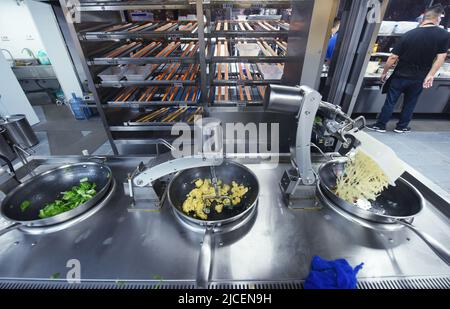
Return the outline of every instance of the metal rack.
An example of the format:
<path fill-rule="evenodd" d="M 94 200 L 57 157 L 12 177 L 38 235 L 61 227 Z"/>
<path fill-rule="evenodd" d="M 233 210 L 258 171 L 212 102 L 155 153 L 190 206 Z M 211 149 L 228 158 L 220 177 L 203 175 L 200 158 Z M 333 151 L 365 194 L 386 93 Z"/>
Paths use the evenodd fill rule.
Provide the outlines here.
<path fill-rule="evenodd" d="M 134 139 L 144 140 L 148 144 L 157 143 L 158 138 L 170 135 L 172 126 L 178 122 L 192 123 L 194 116 L 203 114 L 203 105 L 202 94 L 206 93 L 206 73 L 204 29 L 202 1 L 175 0 L 147 1 L 115 1 L 81 0 L 78 8 L 81 19 L 81 23 L 73 22 L 73 13 L 64 0 L 60 0 L 73 39 L 87 76 L 88 85 L 93 93 L 95 105 L 101 117 L 114 153 L 127 152 L 120 147 L 121 142 Z M 133 10 L 162 10 L 164 18 L 158 17 L 152 20 L 140 21 L 133 20 L 128 12 Z M 195 14 L 201 21 L 176 19 L 169 10 L 183 10 L 189 14 Z M 153 119 L 147 115 L 159 115 Z M 136 74 L 126 74 L 131 71 Z"/>
<path fill-rule="evenodd" d="M 280 83 L 284 64 L 289 59 L 288 50 L 289 24 L 285 19 L 265 19 L 242 21 L 216 19 L 210 11 L 219 9 L 228 10 L 235 8 L 290 8 L 295 1 L 272 1 L 228 0 L 224 1 L 182 0 L 132 1 L 80 0 L 81 24 L 71 21 L 72 15 L 64 0 L 60 0 L 77 52 L 80 56 L 95 103 L 87 103 L 98 110 L 115 154 L 128 152 L 121 145 L 133 140 L 144 140 L 150 144 L 162 137 L 170 139 L 172 126 L 178 121 L 135 121 L 159 110 L 169 113 L 164 119 L 171 119 L 170 112 L 175 116 L 195 110 L 195 115 L 208 113 L 208 107 L 234 107 L 261 106 L 267 84 Z M 197 20 L 182 20 L 169 14 L 170 18 L 157 18 L 145 21 L 133 21 L 128 13 L 132 10 L 156 10 L 157 14 L 171 10 L 196 15 Z M 239 49 L 239 44 L 255 44 L 260 50 L 259 55 L 243 55 Z M 137 78 L 131 78 L 125 74 L 134 67 L 146 72 Z M 264 68 L 277 67 L 278 76 L 267 75 Z M 104 71 L 112 71 L 110 78 L 104 78 Z M 187 120 L 182 117 L 174 117 L 180 121 Z"/>
<path fill-rule="evenodd" d="M 197 37 L 198 23 L 191 21 L 166 21 L 162 22 L 129 23 L 127 23 L 103 26 L 98 27 L 98 29 L 91 29 L 88 31 L 83 31 L 79 33 L 79 38 L 82 40 L 104 40 L 125 39 L 148 38 L 183 38 L 190 37 L 195 38 Z"/>
<path fill-rule="evenodd" d="M 295 5 L 295 1 L 211 1 L 206 7 L 206 16 L 209 17 L 206 32 L 208 43 L 208 58 L 210 89 L 208 100 L 210 106 L 237 106 L 243 108 L 262 105 L 267 84 L 280 83 L 284 72 L 284 64 L 288 59 L 289 21 L 273 15 L 250 15 L 245 19 L 238 20 L 231 18 L 231 9 L 236 8 L 258 9 L 265 8 L 284 9 Z M 211 12 L 219 10 L 225 11 L 225 18 L 215 18 Z M 240 48 L 247 47 L 242 50 Z"/>

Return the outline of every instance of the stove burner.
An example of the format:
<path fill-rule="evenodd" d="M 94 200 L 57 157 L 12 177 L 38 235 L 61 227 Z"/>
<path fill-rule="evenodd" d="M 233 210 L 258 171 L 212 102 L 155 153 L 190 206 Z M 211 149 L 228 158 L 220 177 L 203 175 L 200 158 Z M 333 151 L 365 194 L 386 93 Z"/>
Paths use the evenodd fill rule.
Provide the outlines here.
<path fill-rule="evenodd" d="M 109 202 L 114 193 L 116 189 L 116 180 L 112 179 L 110 187 L 104 198 L 100 200 L 98 204 L 94 206 L 90 209 L 82 214 L 72 219 L 63 222 L 58 224 L 47 226 L 38 227 L 34 227 L 24 226 L 19 228 L 19 230 L 27 234 L 36 235 L 46 234 L 56 232 L 65 229 L 78 223 L 84 220 L 98 212 L 101 209 Z"/>

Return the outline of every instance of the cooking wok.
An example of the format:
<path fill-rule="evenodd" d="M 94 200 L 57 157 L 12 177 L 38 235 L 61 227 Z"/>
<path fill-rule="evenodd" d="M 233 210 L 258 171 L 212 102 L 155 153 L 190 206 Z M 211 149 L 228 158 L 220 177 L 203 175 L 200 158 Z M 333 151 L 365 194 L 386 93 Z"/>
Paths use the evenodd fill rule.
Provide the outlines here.
<path fill-rule="evenodd" d="M 318 172 L 320 181 L 319 185 L 323 193 L 333 204 L 351 214 L 362 219 L 375 223 L 390 224 L 399 224 L 407 227 L 415 233 L 445 262 L 450 266 L 450 251 L 433 238 L 420 230 L 412 224 L 413 218 L 421 212 L 425 204 L 425 200 L 419 191 L 411 184 L 402 178 L 397 179 L 394 186 L 390 186 L 381 192 L 375 201 L 370 201 L 371 208 L 367 210 L 361 208 L 342 199 L 334 193 L 335 191 L 337 178 L 345 173 L 345 167 L 346 159 L 338 159 L 327 162 L 320 167 Z"/>
<path fill-rule="evenodd" d="M 259 186 L 258 181 L 254 173 L 244 166 L 238 163 L 229 161 L 225 161 L 220 165 L 214 167 L 217 178 L 224 183 L 229 184 L 234 181 L 249 188 L 248 192 L 242 197 L 240 203 L 229 208 L 224 207 L 222 213 L 217 213 L 212 206 L 207 220 L 196 218 L 191 214 L 187 214 L 182 210 L 182 206 L 189 192 L 195 188 L 194 180 L 199 179 L 211 179 L 211 167 L 201 167 L 183 170 L 176 174 L 168 185 L 167 198 L 174 211 L 180 216 L 190 222 L 201 226 L 205 226 L 205 232 L 199 256 L 197 275 L 197 287 L 206 288 L 208 283 L 211 266 L 214 228 L 227 224 L 242 220 L 256 207 L 259 194 Z"/>
<path fill-rule="evenodd" d="M 173 208 L 181 215 L 189 221 L 193 222 L 200 225 L 219 225 L 229 223 L 237 220 L 249 212 L 256 203 L 259 193 L 259 185 L 256 176 L 249 169 L 242 165 L 234 162 L 226 161 L 219 166 L 214 167 L 218 180 L 222 180 L 223 183 L 230 184 L 234 181 L 249 188 L 248 192 L 243 196 L 240 203 L 229 208 L 224 207 L 222 213 L 217 213 L 212 206 L 211 211 L 208 215 L 208 219 L 204 220 L 197 218 L 182 211 L 182 206 L 189 192 L 195 188 L 194 180 L 200 179 L 211 179 L 211 171 L 210 167 L 202 167 L 183 170 L 175 175 L 168 187 L 168 199 Z"/>
<path fill-rule="evenodd" d="M 31 178 L 18 186 L 8 193 L 1 203 L 1 216 L 13 223 L 0 231 L 0 235 L 22 226 L 33 227 L 40 227 L 58 224 L 73 218 L 85 212 L 98 203 L 108 190 L 112 180 L 112 173 L 109 167 L 101 163 L 89 162 L 78 163 L 65 165 L 42 173 Z M 71 210 L 65 212 L 51 217 L 41 219 L 38 215 L 40 210 L 47 204 L 52 202 L 58 198 L 62 192 L 70 190 L 74 186 L 78 186 L 82 178 L 87 178 L 89 182 L 96 184 L 96 189 L 97 193 L 88 201 Z M 30 201 L 30 206 L 22 212 L 20 206 L 23 201 Z"/>

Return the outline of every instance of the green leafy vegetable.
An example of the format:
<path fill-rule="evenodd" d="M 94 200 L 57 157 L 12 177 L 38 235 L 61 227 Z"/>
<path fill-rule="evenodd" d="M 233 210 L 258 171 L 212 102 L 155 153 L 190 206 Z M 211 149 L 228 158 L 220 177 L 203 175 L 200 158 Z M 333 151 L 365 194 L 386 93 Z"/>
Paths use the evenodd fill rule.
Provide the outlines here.
<path fill-rule="evenodd" d="M 23 201 L 20 205 L 21 211 L 24 212 L 31 204 L 32 203 L 28 200 Z"/>
<path fill-rule="evenodd" d="M 93 197 L 96 193 L 96 183 L 89 183 L 87 178 L 80 179 L 80 185 L 72 187 L 70 191 L 62 192 L 62 196 L 51 203 L 44 205 L 46 206 L 39 211 L 39 218 L 46 218 L 54 216 L 73 209 L 86 202 Z"/>
<path fill-rule="evenodd" d="M 160 289 L 161 287 L 162 282 L 163 284 L 163 279 L 161 275 L 155 275 L 154 274 L 153 279 L 158 280 L 159 280 L 159 283 L 158 283 L 151 288 L 155 289 Z"/>
<path fill-rule="evenodd" d="M 53 274 L 50 276 L 50 279 L 59 279 L 61 276 L 62 275 L 58 272 Z"/>

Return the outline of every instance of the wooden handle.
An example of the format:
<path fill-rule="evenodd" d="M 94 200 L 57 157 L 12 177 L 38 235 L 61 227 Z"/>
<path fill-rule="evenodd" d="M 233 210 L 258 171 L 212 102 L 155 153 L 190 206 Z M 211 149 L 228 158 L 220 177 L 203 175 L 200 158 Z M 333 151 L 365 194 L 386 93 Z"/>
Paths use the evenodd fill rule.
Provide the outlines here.
<path fill-rule="evenodd" d="M 142 25 L 135 28 L 130 29 L 129 32 L 133 32 L 138 31 L 144 28 L 146 28 L 154 24 L 151 22 L 147 22 L 149 23 L 146 23 Z"/>
<path fill-rule="evenodd" d="M 103 57 L 107 58 L 113 58 L 129 49 L 130 49 L 138 44 L 137 42 L 131 42 L 133 43 L 126 44 L 119 47 L 108 53 Z M 140 42 L 139 45 L 142 45 Z"/>

